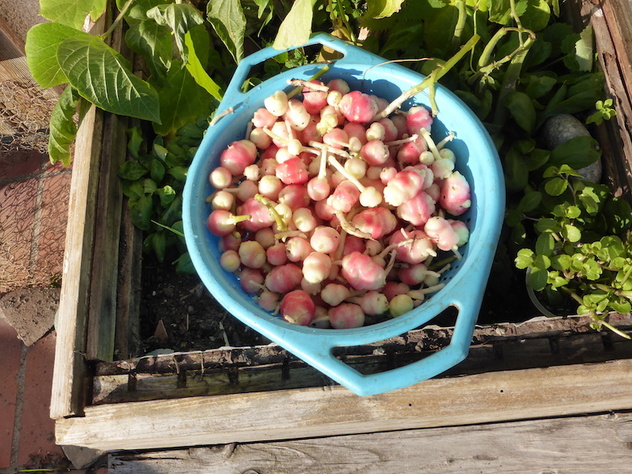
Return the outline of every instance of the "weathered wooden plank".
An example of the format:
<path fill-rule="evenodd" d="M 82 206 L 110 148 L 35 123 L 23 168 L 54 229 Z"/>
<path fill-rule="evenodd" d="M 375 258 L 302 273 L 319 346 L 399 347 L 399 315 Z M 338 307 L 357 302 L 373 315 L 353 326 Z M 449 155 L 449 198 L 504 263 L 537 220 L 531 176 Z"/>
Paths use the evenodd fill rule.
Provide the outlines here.
<path fill-rule="evenodd" d="M 87 318 L 89 306 L 89 291 L 91 279 L 92 259 L 99 174 L 102 143 L 103 114 L 93 106 L 86 114 L 79 129 L 74 156 L 74 162 L 69 199 L 69 217 L 65 243 L 62 284 L 56 327 L 57 335 L 50 414 L 54 419 L 82 412 L 86 388 L 86 362 L 85 358 Z"/>
<path fill-rule="evenodd" d="M 183 450 L 137 453 L 116 453 L 108 456 L 108 469 L 111 474 L 218 474 L 255 472 L 259 474 L 276 473 L 318 472 L 323 474 L 408 472 L 447 473 L 476 472 L 533 472 L 620 473 L 629 469 L 632 438 L 632 417 L 629 413 L 526 421 L 510 423 L 387 432 L 275 442 L 200 447 Z M 592 441 L 599 446 L 595 449 L 581 449 Z"/>
<path fill-rule="evenodd" d="M 110 361 L 114 359 L 115 336 L 117 320 L 117 298 L 119 267 L 119 243 L 120 233 L 111 230 L 120 229 L 123 210 L 123 197 L 117 171 L 125 159 L 126 147 L 126 120 L 112 115 L 106 115 L 105 120 L 103 147 L 99 177 L 99 191 L 96 209 L 96 225 L 93 252 L 93 264 L 90 293 L 86 355 L 87 360 L 103 360 Z"/>
<path fill-rule="evenodd" d="M 392 392 L 368 397 L 359 397 L 339 386 L 233 395 L 139 402 L 85 407 L 85 416 L 58 420 L 56 424 L 57 444 L 81 446 L 106 451 L 125 449 L 145 449 L 314 437 L 445 426 L 452 426 L 620 410 L 632 408 L 632 360 L 619 360 L 600 364 L 584 364 L 528 370 L 493 372 L 461 377 L 434 379 Z"/>

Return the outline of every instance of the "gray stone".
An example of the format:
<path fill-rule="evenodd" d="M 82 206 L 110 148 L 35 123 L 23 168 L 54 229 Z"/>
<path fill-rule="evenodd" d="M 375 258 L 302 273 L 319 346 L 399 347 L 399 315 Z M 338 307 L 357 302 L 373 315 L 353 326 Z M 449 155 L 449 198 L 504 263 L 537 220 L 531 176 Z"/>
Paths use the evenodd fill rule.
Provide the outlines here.
<path fill-rule="evenodd" d="M 5 294 L 0 298 L 0 313 L 15 330 L 26 346 L 30 346 L 42 337 L 53 327 L 57 310 L 59 305 L 60 288 L 25 288 L 12 291 Z"/>

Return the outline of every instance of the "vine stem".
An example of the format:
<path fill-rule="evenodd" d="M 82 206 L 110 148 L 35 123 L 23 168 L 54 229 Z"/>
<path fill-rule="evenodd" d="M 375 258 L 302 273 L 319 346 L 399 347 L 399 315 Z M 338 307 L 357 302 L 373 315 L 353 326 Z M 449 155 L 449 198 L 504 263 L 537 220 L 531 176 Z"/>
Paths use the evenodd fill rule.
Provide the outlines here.
<path fill-rule="evenodd" d="M 115 29 L 124 17 L 124 16 L 134 2 L 134 0 L 128 0 L 120 11 L 119 13 L 106 32 L 105 32 L 99 36 L 102 40 L 103 39 L 107 38 Z"/>

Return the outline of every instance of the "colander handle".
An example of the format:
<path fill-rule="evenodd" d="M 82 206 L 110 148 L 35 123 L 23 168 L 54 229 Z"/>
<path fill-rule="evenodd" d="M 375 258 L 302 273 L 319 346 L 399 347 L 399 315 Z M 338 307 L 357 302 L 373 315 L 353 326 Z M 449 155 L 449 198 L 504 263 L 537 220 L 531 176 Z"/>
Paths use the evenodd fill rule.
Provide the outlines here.
<path fill-rule="evenodd" d="M 337 358 L 333 355 L 332 350 L 338 346 L 335 339 L 329 340 L 321 335 L 317 336 L 304 335 L 292 341 L 284 340 L 284 344 L 288 343 L 294 347 L 285 346 L 298 356 L 334 380 L 360 396 L 375 395 L 406 387 L 434 377 L 451 368 L 466 358 L 468 353 L 475 324 L 483 296 L 469 294 L 462 299 L 458 296 L 454 297 L 448 306 L 454 306 L 458 309 L 459 313 L 450 344 L 446 347 L 425 358 L 407 365 L 376 374 L 364 375 Z M 300 347 L 296 346 L 300 338 Z"/>
<path fill-rule="evenodd" d="M 336 61 L 340 63 L 353 63 L 367 65 L 376 65 L 384 62 L 385 60 L 379 56 L 373 54 L 326 33 L 314 33 L 305 44 L 284 50 L 279 50 L 269 47 L 260 50 L 244 58 L 239 64 L 227 88 L 222 103 L 235 103 L 239 102 L 244 94 L 240 91 L 242 86 L 249 76 L 251 68 L 267 60 L 284 52 L 301 47 L 319 44 L 326 46 L 345 55 Z"/>

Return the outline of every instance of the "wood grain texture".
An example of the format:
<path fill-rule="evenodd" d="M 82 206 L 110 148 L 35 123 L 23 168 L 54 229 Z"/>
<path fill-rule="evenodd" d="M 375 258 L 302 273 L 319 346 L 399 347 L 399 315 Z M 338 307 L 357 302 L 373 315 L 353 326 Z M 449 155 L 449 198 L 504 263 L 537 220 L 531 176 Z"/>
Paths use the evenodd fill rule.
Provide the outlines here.
<path fill-rule="evenodd" d="M 316 472 L 324 474 L 413 472 L 420 473 L 500 472 L 613 473 L 626 472 L 630 466 L 632 435 L 632 418 L 629 414 L 607 415 L 526 421 L 510 423 L 387 432 L 275 442 L 227 445 L 142 453 L 118 453 L 109 456 L 108 467 L 111 474 L 181 474 L 278 473 Z M 583 449 L 592 442 L 599 447 Z"/>
<path fill-rule="evenodd" d="M 69 216 L 66 235 L 61 293 L 56 326 L 57 337 L 50 414 L 53 419 L 81 413 L 85 402 L 86 380 L 86 362 L 85 358 L 87 317 L 89 306 L 89 293 L 92 271 L 92 254 L 94 238 L 97 196 L 103 132 L 103 114 L 92 106 L 83 119 L 77 136 L 69 201 Z"/>
<path fill-rule="evenodd" d="M 550 368 L 495 372 L 459 377 L 429 380 L 407 388 L 375 396 L 359 397 L 340 386 L 208 397 L 199 397 L 85 407 L 85 416 L 58 420 L 56 426 L 57 443 L 63 445 L 77 445 L 105 451 L 124 449 L 145 449 L 314 437 L 470 424 L 593 413 L 632 408 L 632 360 L 620 360 L 598 364 L 582 364 Z"/>

